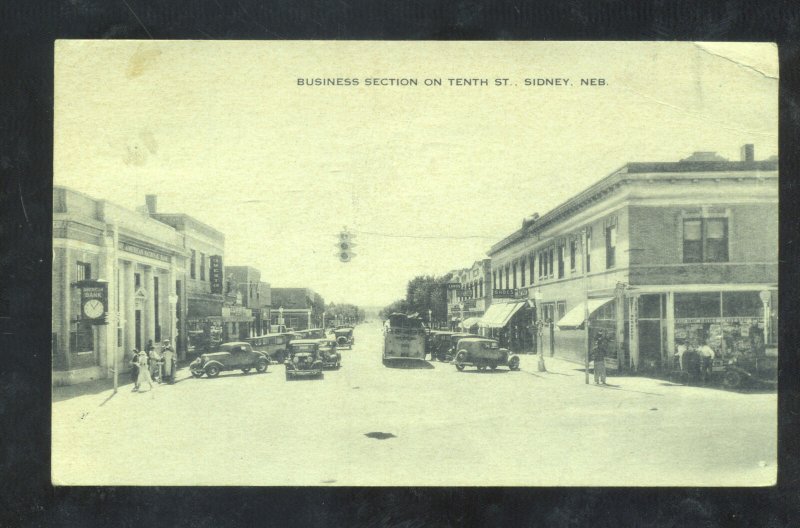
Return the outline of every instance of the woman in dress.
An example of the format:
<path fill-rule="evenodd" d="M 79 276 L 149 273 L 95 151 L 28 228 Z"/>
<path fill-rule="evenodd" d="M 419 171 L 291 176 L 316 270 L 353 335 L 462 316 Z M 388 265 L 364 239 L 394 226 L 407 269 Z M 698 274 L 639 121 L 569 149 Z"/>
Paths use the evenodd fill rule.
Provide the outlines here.
<path fill-rule="evenodd" d="M 138 356 L 138 360 L 137 361 L 139 370 L 139 374 L 135 390 L 139 390 L 143 383 L 147 383 L 152 391 L 153 385 L 152 380 L 148 363 L 148 356 L 145 351 L 141 351 Z"/>
<path fill-rule="evenodd" d="M 170 343 L 169 339 L 163 341 L 162 353 L 164 364 L 164 377 L 168 379 L 170 384 L 175 383 L 176 365 L 176 354 Z"/>

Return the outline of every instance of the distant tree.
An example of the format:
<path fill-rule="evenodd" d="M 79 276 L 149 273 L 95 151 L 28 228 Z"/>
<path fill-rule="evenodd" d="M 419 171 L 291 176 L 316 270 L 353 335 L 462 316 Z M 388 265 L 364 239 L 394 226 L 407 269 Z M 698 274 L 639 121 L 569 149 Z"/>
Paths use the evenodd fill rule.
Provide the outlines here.
<path fill-rule="evenodd" d="M 390 314 L 394 313 L 408 313 L 408 303 L 406 299 L 399 299 L 388 305 L 382 309 L 379 313 L 380 319 L 387 319 Z"/>

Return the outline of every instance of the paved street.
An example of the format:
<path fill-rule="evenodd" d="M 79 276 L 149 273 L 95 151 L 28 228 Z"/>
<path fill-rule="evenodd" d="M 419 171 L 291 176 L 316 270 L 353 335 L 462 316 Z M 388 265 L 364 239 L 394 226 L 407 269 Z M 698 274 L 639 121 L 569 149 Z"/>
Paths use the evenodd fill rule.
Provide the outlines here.
<path fill-rule="evenodd" d="M 433 362 L 430 369 L 405 370 L 385 368 L 381 362 L 381 327 L 376 323 L 356 327 L 356 347 L 343 351 L 343 368 L 326 372 L 324 381 L 304 380 L 286 383 L 282 365 L 271 365 L 266 374 L 227 372 L 214 379 L 193 379 L 186 368 L 180 371 L 178 383 L 142 393 L 131 393 L 132 384 L 122 385 L 119 392 L 54 388 L 53 421 L 53 480 L 55 484 L 166 485 L 590 485 L 748 486 L 772 484 L 776 476 L 777 396 L 773 393 L 736 393 L 710 388 L 676 386 L 660 380 L 629 377 L 609 377 L 613 387 L 586 386 L 579 365 L 547 357 L 548 373 L 538 373 L 536 356 L 522 356 L 522 371 L 458 372 L 453 365 Z"/>

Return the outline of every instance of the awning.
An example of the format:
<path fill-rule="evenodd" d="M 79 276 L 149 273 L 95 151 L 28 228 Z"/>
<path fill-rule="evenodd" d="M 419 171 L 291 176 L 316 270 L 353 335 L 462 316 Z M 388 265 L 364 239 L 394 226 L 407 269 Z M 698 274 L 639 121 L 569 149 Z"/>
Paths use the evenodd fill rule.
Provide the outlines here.
<path fill-rule="evenodd" d="M 468 329 L 478 324 L 481 319 L 481 317 L 469 317 L 461 323 L 458 326 L 465 329 Z"/>
<path fill-rule="evenodd" d="M 513 302 L 515 303 L 492 304 L 478 323 L 480 327 L 489 328 L 501 328 L 505 326 L 517 311 L 525 305 L 525 302 Z"/>
<path fill-rule="evenodd" d="M 615 299 L 613 297 L 605 298 L 589 299 L 588 301 L 579 303 L 568 312 L 555 324 L 561 329 L 575 329 L 581 327 L 584 322 L 588 304 L 588 312 L 589 316 L 600 308 Z"/>

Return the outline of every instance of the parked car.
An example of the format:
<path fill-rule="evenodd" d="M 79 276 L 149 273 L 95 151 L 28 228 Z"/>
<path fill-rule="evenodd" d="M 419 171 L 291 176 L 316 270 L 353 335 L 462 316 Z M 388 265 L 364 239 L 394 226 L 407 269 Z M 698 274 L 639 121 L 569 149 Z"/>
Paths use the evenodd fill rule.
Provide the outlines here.
<path fill-rule="evenodd" d="M 314 328 L 310 329 L 301 330 L 296 332 L 303 336 L 304 339 L 325 339 L 325 331 L 320 328 Z"/>
<path fill-rule="evenodd" d="M 480 337 L 473 334 L 458 332 L 443 331 L 440 335 L 434 338 L 435 342 L 434 347 L 436 355 L 436 359 L 441 362 L 451 362 L 455 356 L 457 351 L 457 347 L 459 340 L 470 337 Z"/>
<path fill-rule="evenodd" d="M 268 334 L 247 339 L 246 341 L 257 351 L 267 354 L 270 360 L 273 360 L 282 364 L 286 357 L 286 349 L 289 343 L 293 338 L 297 338 L 296 334 L 284 333 L 277 333 L 275 334 Z"/>
<path fill-rule="evenodd" d="M 494 370 L 499 366 L 506 366 L 511 370 L 519 370 L 520 360 L 518 356 L 513 354 L 507 349 L 499 347 L 498 341 L 493 339 L 480 337 L 466 337 L 458 340 L 456 353 L 453 362 L 459 371 L 463 370 L 468 365 L 476 366 L 478 370 L 484 370 L 487 368 Z"/>
<path fill-rule="evenodd" d="M 290 342 L 287 348 L 287 357 L 285 361 L 285 370 L 286 380 L 289 381 L 301 377 L 309 377 L 317 379 L 323 379 L 323 369 L 324 365 L 322 355 L 320 340 L 296 339 Z"/>
<path fill-rule="evenodd" d="M 345 327 L 339 327 L 334 330 L 334 334 L 336 342 L 338 347 L 342 348 L 346 347 L 351 350 L 354 343 L 353 327 Z"/>
<path fill-rule="evenodd" d="M 341 366 L 341 355 L 338 351 L 336 341 L 332 339 L 326 339 L 316 339 L 320 344 L 319 348 L 324 369 L 339 369 Z"/>
<path fill-rule="evenodd" d="M 205 374 L 209 377 L 214 378 L 222 371 L 239 369 L 245 374 L 254 369 L 260 373 L 266 372 L 270 361 L 266 354 L 256 351 L 247 342 L 230 342 L 221 344 L 218 352 L 204 353 L 192 362 L 189 367 L 193 376 L 199 378 Z"/>
<path fill-rule="evenodd" d="M 221 345 L 223 341 L 220 335 L 200 330 L 188 331 L 188 352 L 197 354 L 210 352 L 216 350 Z"/>

